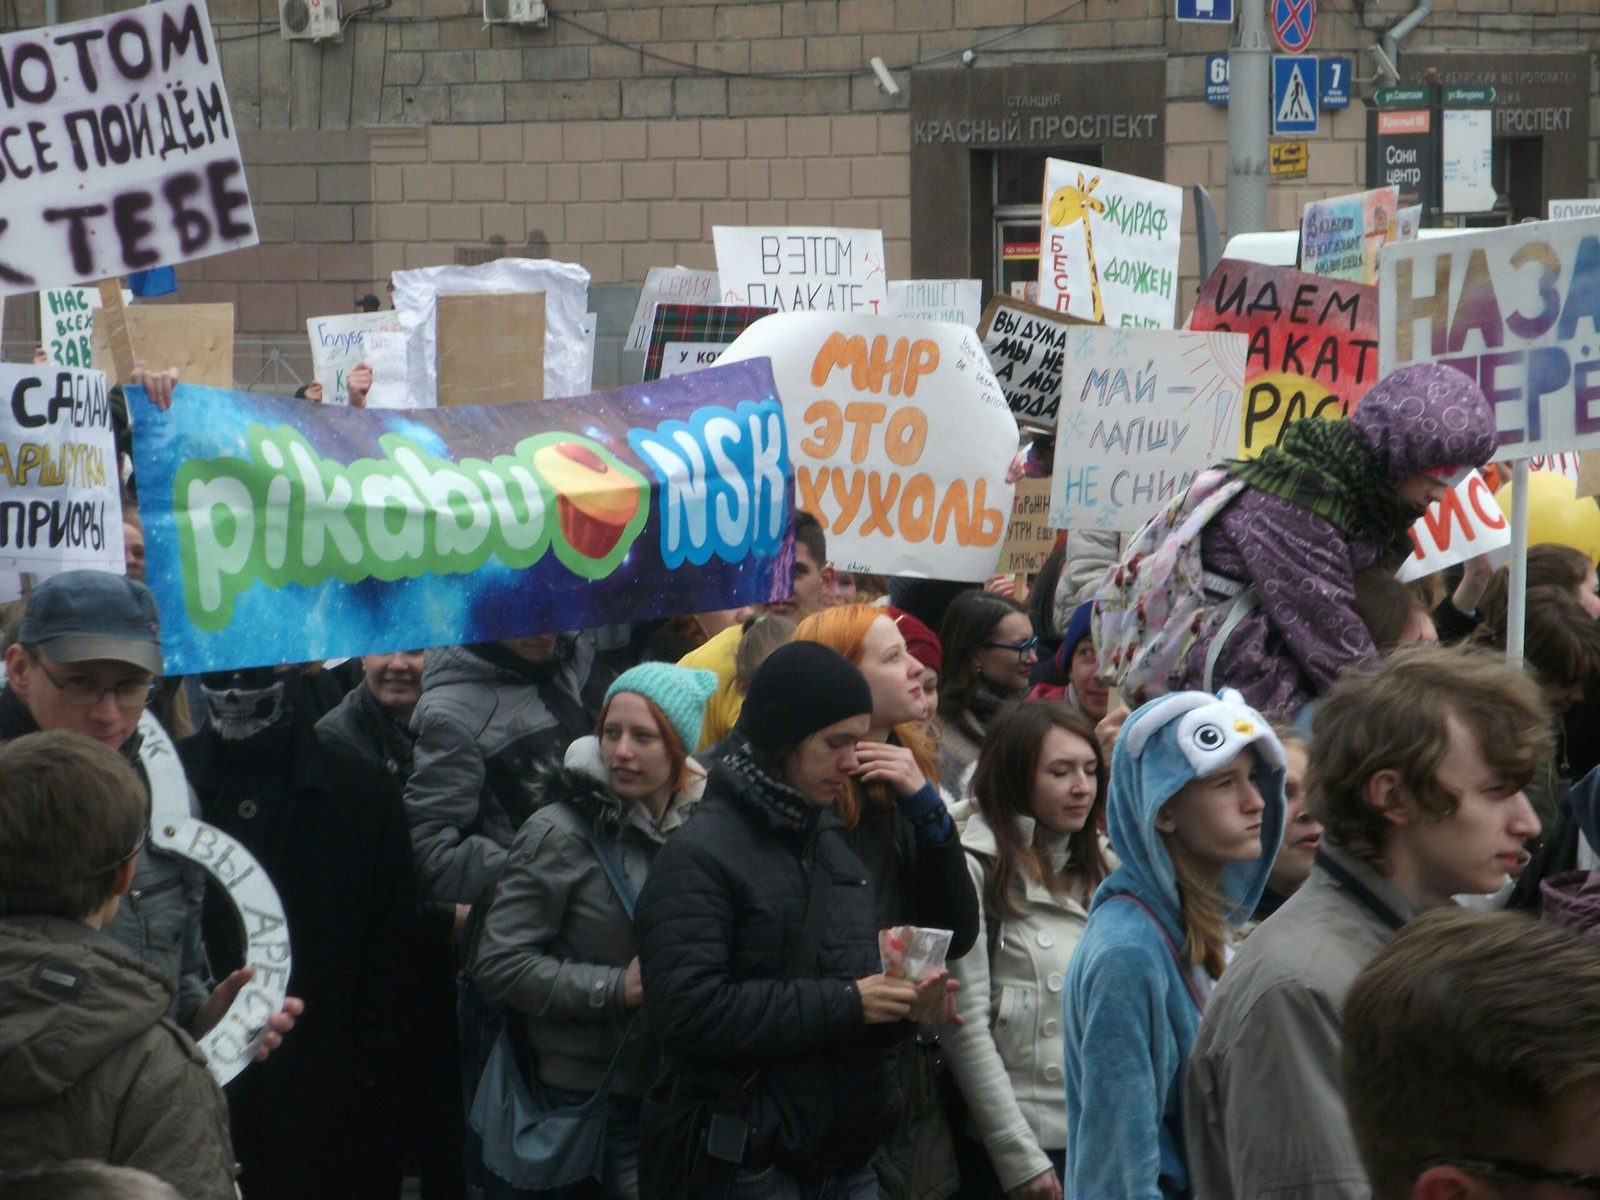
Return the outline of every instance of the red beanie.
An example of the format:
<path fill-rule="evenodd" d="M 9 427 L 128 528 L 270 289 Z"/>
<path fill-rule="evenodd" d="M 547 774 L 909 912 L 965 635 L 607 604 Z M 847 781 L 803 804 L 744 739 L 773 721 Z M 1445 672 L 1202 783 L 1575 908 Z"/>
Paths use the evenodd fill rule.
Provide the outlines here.
<path fill-rule="evenodd" d="M 910 654 L 925 667 L 939 673 L 942 669 L 942 646 L 938 637 L 926 624 L 908 612 L 894 607 L 887 607 L 883 610 L 896 624 L 906 642 Z"/>

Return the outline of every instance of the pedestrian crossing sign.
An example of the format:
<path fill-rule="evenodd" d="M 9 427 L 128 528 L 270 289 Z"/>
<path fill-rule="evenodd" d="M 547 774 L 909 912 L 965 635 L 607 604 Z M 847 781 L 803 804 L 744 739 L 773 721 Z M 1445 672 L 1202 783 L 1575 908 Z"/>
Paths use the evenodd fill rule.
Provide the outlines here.
<path fill-rule="evenodd" d="M 1291 135 L 1316 134 L 1318 127 L 1318 60 L 1316 55 L 1282 55 L 1273 57 L 1273 135 Z"/>

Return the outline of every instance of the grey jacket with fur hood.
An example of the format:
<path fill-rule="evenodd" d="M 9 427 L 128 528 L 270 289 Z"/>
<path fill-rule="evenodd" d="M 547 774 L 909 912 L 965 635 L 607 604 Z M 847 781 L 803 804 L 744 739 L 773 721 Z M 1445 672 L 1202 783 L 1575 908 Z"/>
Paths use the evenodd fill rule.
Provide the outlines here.
<path fill-rule="evenodd" d="M 516 836 L 472 958 L 471 976 L 488 1001 L 523 1012 L 540 1079 L 555 1087 L 588 1092 L 597 1088 L 636 1010 L 623 1006 L 623 978 L 637 951 L 632 925 L 590 843 L 584 825 L 597 826 L 614 839 L 625 872 L 637 891 L 664 840 L 700 798 L 705 777 L 692 762 L 689 786 L 672 797 L 659 826 L 640 806 L 619 799 L 610 789 L 595 736 L 575 740 L 560 771 L 546 773 L 538 789 L 538 806 Z M 635 1025 L 611 1088 L 619 1096 L 641 1098 L 655 1078 L 660 1059 L 643 1021 Z"/>

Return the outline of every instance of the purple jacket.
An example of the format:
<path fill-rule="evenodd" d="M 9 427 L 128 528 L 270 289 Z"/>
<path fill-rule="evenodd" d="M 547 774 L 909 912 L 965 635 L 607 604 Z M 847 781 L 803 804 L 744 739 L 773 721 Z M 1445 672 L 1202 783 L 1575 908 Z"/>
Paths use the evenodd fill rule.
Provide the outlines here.
<path fill-rule="evenodd" d="M 1330 686 L 1344 668 L 1370 664 L 1377 656 L 1370 634 L 1354 609 L 1354 575 L 1377 562 L 1385 548 L 1348 537 L 1330 522 L 1297 505 L 1249 487 L 1200 534 L 1204 570 L 1255 586 L 1260 603 L 1238 623 L 1218 658 L 1212 685 L 1234 687 L 1259 711 L 1291 714 Z M 1360 402 L 1349 421 L 1393 483 L 1434 467 L 1482 464 L 1490 459 L 1496 442 L 1493 411 L 1474 382 L 1453 368 L 1432 364 L 1402 368 L 1377 383 Z M 1201 689 L 1210 636 L 1198 641 L 1185 666 L 1184 687 Z"/>

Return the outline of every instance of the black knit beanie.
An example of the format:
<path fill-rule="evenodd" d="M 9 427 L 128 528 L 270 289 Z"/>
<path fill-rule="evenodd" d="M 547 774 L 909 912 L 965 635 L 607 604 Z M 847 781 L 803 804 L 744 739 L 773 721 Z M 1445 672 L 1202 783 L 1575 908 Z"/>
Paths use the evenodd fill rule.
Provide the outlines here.
<path fill-rule="evenodd" d="M 819 642 L 799 641 L 780 646 L 759 667 L 749 685 L 737 729 L 754 747 L 773 748 L 797 743 L 816 732 L 848 718 L 872 712 L 871 690 L 861 673 L 842 655 Z"/>

